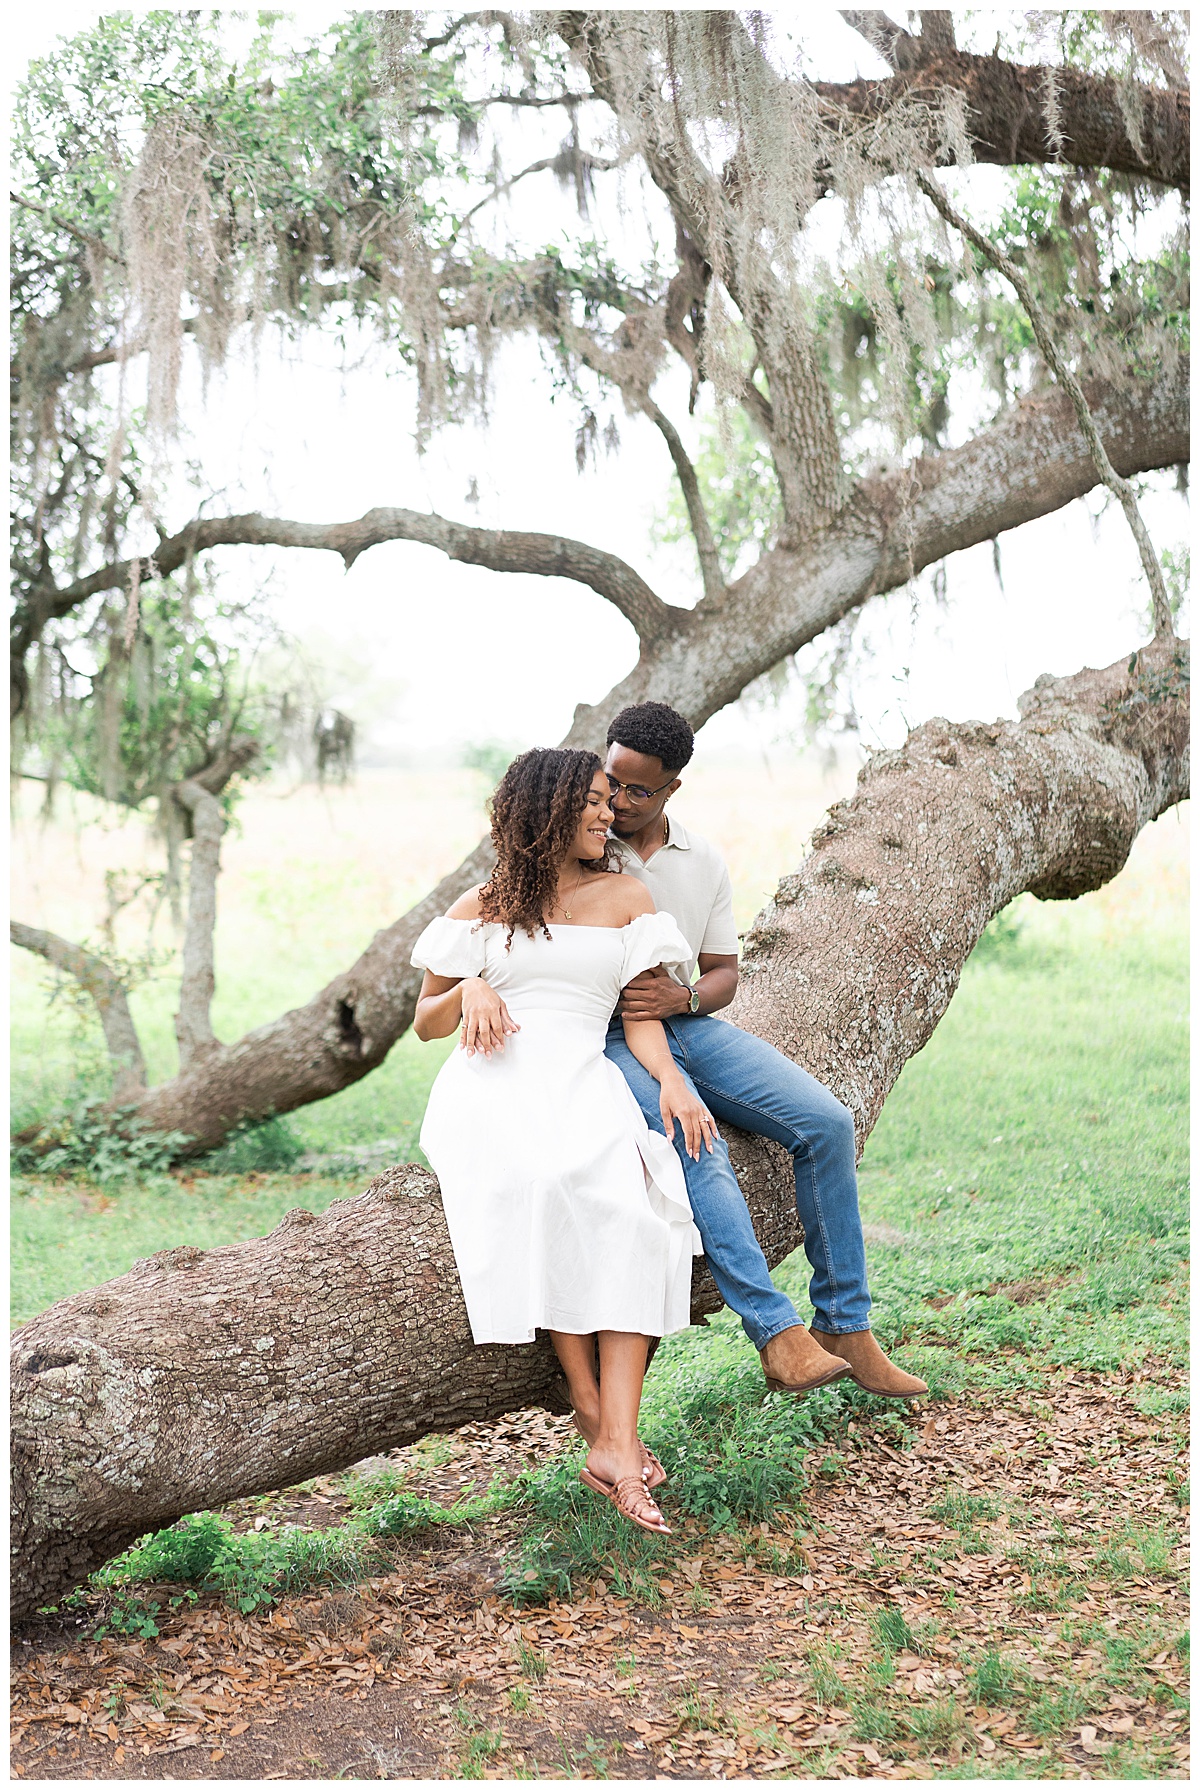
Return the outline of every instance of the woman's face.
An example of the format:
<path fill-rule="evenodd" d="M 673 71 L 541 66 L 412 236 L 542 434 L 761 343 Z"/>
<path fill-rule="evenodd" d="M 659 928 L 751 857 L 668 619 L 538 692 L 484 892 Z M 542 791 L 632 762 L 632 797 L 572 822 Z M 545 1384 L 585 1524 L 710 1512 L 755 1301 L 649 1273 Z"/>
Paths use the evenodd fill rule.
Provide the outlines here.
<path fill-rule="evenodd" d="M 607 834 L 613 818 L 607 778 L 603 770 L 597 770 L 591 785 L 569 856 L 585 863 L 597 861 L 604 853 Z"/>

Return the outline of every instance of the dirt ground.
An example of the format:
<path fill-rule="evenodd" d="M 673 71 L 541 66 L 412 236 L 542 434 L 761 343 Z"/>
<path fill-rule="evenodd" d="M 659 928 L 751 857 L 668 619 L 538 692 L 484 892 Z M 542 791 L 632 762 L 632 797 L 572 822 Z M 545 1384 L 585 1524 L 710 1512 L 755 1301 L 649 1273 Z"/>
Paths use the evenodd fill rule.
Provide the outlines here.
<path fill-rule="evenodd" d="M 680 1555 L 660 1580 L 658 1608 L 637 1607 L 598 1580 L 573 1602 L 516 1612 L 498 1593 L 501 1564 L 524 1519 L 512 1509 L 471 1529 L 443 1528 L 388 1545 L 381 1572 L 352 1591 L 289 1597 L 272 1611 L 243 1618 L 210 1597 L 161 1617 L 159 1638 L 89 1637 L 96 1611 L 46 1620 L 17 1634 L 13 1647 L 14 1777 L 55 1779 L 728 1778 L 1002 1776 L 1187 1778 L 1184 1634 L 1188 1618 L 1180 1549 L 1183 1418 L 1144 1414 L 1145 1393 L 1174 1384 L 1165 1370 L 1132 1379 L 1064 1371 L 1039 1392 L 946 1401 L 909 1414 L 910 1445 L 876 1420 L 862 1421 L 813 1479 L 802 1516 L 706 1538 L 695 1523 L 678 1524 Z M 411 1467 L 406 1487 L 445 1502 L 577 1441 L 565 1420 L 530 1412 L 392 1458 Z M 338 1479 L 229 1510 L 239 1524 L 335 1522 L 348 1513 Z M 900 1612 L 899 1647 L 881 1642 L 880 1616 Z M 1002 1664 L 981 1681 L 979 1663 L 989 1648 Z M 1147 1551 L 1149 1533 L 1171 1538 L 1169 1553 Z"/>

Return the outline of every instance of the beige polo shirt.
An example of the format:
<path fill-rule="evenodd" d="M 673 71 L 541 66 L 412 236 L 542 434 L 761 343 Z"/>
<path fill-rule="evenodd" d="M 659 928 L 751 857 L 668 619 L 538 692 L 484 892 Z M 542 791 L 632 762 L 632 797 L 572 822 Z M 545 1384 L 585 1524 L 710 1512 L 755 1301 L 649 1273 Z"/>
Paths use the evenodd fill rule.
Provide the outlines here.
<path fill-rule="evenodd" d="M 652 895 L 657 911 L 672 914 L 692 952 L 686 971 L 688 983 L 694 975 L 699 954 L 737 955 L 738 939 L 733 913 L 731 881 L 724 860 L 711 843 L 668 816 L 668 841 L 645 862 L 631 846 L 610 833 L 609 843 L 623 870 L 637 877 Z M 683 979 L 674 969 L 670 970 L 677 980 Z"/>

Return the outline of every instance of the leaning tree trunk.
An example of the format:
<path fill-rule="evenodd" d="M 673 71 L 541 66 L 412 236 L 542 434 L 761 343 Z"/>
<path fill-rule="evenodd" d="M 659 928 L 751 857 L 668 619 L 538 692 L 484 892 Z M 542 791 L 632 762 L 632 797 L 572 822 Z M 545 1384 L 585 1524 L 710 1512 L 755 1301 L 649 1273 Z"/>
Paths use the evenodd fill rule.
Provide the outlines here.
<path fill-rule="evenodd" d="M 97 1290 L 57 1303 L 13 1337 L 13 1613 L 20 1617 L 62 1594 L 130 1541 L 187 1513 L 347 1466 L 365 1455 L 535 1402 L 561 1408 L 561 1388 L 546 1340 L 520 1348 L 473 1347 L 434 1177 L 404 1165 L 319 1218 L 297 1209 L 268 1238 L 211 1250 L 168 1250 Z M 905 1061 L 925 1044 L 953 995 L 963 964 L 987 922 L 1021 891 L 1061 900 L 1100 886 L 1119 871 L 1140 828 L 1188 794 L 1187 657 L 1181 642 L 1159 642 L 1109 669 L 1037 682 L 1017 723 L 928 723 L 863 771 L 858 796 L 832 810 L 798 874 L 785 878 L 747 941 L 743 989 L 731 1015 L 819 1075 L 851 1106 L 863 1141 Z M 798 1241 L 791 1176 L 779 1147 L 735 1136 L 735 1161 L 769 1262 L 778 1263 Z M 719 1303 L 704 1271 L 693 1284 L 694 1317 Z"/>

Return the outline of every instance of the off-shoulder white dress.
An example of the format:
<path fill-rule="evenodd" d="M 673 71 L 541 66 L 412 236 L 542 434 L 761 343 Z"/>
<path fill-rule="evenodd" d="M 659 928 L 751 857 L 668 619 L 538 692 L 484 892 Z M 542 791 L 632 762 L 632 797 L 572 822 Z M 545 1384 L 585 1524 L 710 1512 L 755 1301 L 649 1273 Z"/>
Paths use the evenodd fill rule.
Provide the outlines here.
<path fill-rule="evenodd" d="M 420 1143 L 436 1171 L 475 1342 L 529 1342 L 539 1328 L 586 1335 L 602 1328 L 660 1336 L 688 1325 L 692 1256 L 702 1251 L 675 1148 L 650 1130 L 622 1074 L 604 1055 L 605 1034 L 622 986 L 651 966 L 689 960 L 689 949 L 669 913 L 642 915 L 621 929 L 558 924 L 530 939 L 519 927 L 506 951 L 508 929 L 503 924 L 441 918 L 427 926 L 413 950 L 413 965 L 446 977 L 482 976 L 502 996 L 520 1029 L 491 1059 L 456 1049 L 433 1083 Z"/>

